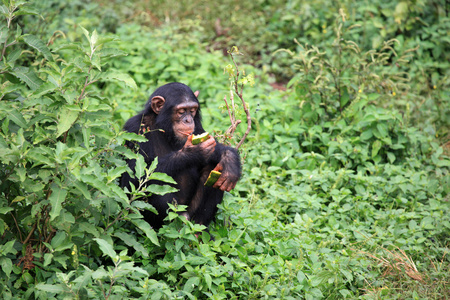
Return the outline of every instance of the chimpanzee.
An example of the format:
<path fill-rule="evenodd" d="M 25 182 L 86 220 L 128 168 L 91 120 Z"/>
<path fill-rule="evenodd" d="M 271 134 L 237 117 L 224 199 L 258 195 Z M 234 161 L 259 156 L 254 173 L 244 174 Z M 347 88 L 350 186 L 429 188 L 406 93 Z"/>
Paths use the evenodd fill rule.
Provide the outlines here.
<path fill-rule="evenodd" d="M 142 112 L 127 121 L 123 129 L 127 131 L 145 135 L 148 141 L 137 144 L 140 153 L 144 156 L 147 165 L 151 164 L 155 157 L 158 157 L 158 165 L 156 171 L 165 173 L 172 177 L 177 183 L 178 192 L 163 195 L 152 195 L 146 200 L 159 211 L 157 215 L 149 211 L 143 211 L 145 220 L 155 228 L 160 228 L 163 224 L 163 219 L 167 216 L 168 204 L 175 202 L 187 206 L 187 211 L 183 213 L 186 218 L 206 226 L 212 221 L 217 211 L 217 205 L 222 201 L 224 191 L 229 191 L 234 188 L 241 175 L 241 167 L 240 158 L 236 149 L 223 145 L 210 136 L 208 140 L 196 145 L 192 145 L 192 136 L 205 132 L 201 123 L 200 105 L 198 99 L 198 91 L 194 93 L 184 84 L 175 82 L 161 86 L 151 95 Z M 209 174 L 213 169 L 222 173 L 217 182 L 211 187 L 203 186 Z M 130 183 L 136 186 L 139 179 L 126 173 L 121 178 L 121 187 L 129 187 Z M 135 170 L 135 160 L 129 160 L 128 164 L 131 170 Z"/>

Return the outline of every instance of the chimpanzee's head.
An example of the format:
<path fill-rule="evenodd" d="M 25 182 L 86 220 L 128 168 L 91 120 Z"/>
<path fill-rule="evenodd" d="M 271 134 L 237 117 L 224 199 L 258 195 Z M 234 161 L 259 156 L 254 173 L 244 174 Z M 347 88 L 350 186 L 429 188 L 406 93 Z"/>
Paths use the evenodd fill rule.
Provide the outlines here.
<path fill-rule="evenodd" d="M 145 115 L 155 114 L 155 129 L 163 129 L 166 133 L 168 138 L 179 143 L 184 143 L 189 135 L 195 133 L 204 132 L 201 124 L 200 105 L 197 97 L 199 92 L 193 93 L 189 87 L 181 83 L 174 82 L 164 85 L 160 87 L 151 95 L 149 100 L 146 105 L 145 111 Z"/>

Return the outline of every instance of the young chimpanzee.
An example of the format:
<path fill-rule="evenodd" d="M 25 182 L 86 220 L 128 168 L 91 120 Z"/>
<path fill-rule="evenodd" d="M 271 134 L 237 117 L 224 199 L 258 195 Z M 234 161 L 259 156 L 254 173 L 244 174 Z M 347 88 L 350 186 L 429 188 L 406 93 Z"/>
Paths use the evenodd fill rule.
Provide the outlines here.
<path fill-rule="evenodd" d="M 188 206 L 187 210 L 184 214 L 188 219 L 207 226 L 213 219 L 217 210 L 217 205 L 222 201 L 224 191 L 229 191 L 234 188 L 241 175 L 241 168 L 240 157 L 235 149 L 219 143 L 212 137 L 197 145 L 192 145 L 192 134 L 200 134 L 205 132 L 201 124 L 200 105 L 197 98 L 198 92 L 193 93 L 189 87 L 181 83 L 170 83 L 158 88 L 150 97 L 142 112 L 128 120 L 123 128 L 127 131 L 142 134 L 146 128 L 145 137 L 149 140 L 138 145 L 139 152 L 144 156 L 147 166 L 151 164 L 155 157 L 158 157 L 158 165 L 156 171 L 168 174 L 177 182 L 178 192 L 164 195 L 152 195 L 146 200 L 158 210 L 158 215 L 148 211 L 143 212 L 145 220 L 155 228 L 160 228 L 163 224 L 163 220 L 167 215 L 168 203 L 176 202 Z M 209 174 L 213 169 L 222 173 L 217 182 L 211 187 L 203 186 Z M 136 186 L 139 179 L 125 173 L 121 180 L 121 187 L 129 187 L 130 183 Z M 128 163 L 131 170 L 135 170 L 135 160 L 130 160 Z"/>

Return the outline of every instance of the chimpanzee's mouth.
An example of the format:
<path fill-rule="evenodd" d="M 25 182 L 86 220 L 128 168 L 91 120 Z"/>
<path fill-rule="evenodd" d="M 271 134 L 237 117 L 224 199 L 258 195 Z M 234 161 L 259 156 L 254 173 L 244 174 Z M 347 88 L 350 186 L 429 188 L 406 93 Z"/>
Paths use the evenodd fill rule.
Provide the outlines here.
<path fill-rule="evenodd" d="M 184 132 L 179 130 L 178 132 L 183 135 L 188 136 L 194 133 L 192 132 Z"/>

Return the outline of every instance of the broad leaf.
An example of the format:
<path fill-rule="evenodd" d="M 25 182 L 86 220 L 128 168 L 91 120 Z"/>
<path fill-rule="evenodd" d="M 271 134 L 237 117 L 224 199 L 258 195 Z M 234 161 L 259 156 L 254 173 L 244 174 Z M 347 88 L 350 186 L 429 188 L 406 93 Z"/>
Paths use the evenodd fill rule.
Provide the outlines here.
<path fill-rule="evenodd" d="M 137 89 L 137 86 L 133 78 L 129 75 L 125 73 L 121 73 L 118 71 L 108 71 L 107 73 L 103 74 L 102 73 L 101 79 L 108 81 L 111 80 L 118 80 L 125 83 L 128 86 L 135 90 Z"/>
<path fill-rule="evenodd" d="M 117 254 L 114 250 L 112 245 L 107 242 L 106 240 L 99 238 L 94 238 L 94 239 L 98 244 L 100 249 L 103 253 L 105 255 L 109 256 L 111 259 L 116 260 L 117 256 Z"/>
<path fill-rule="evenodd" d="M 10 120 L 22 128 L 26 128 L 27 127 L 27 123 L 23 116 L 22 115 L 17 109 L 12 109 L 14 110 L 10 111 L 8 116 Z"/>
<path fill-rule="evenodd" d="M 164 185 L 150 184 L 146 189 L 146 191 L 152 193 L 152 194 L 163 195 L 170 193 L 173 193 L 178 191 L 178 189 L 170 186 L 168 185 Z"/>
<path fill-rule="evenodd" d="M 77 119 L 80 112 L 69 109 L 65 107 L 60 111 L 59 118 L 59 122 L 57 126 L 57 130 L 56 137 L 58 137 L 65 132 L 70 129 Z"/>
<path fill-rule="evenodd" d="M 158 246 L 160 245 L 155 231 L 156 230 L 152 229 L 148 222 L 145 221 L 141 219 L 136 219 L 131 221 L 133 224 L 143 231 L 153 244 L 157 245 Z"/>
<path fill-rule="evenodd" d="M 151 174 L 150 179 L 153 180 L 158 180 L 167 183 L 177 184 L 177 183 L 173 178 L 168 175 L 164 173 L 156 172 L 155 172 Z"/>
<path fill-rule="evenodd" d="M 36 90 L 37 89 L 41 86 L 43 82 L 33 71 L 28 68 L 24 67 L 15 67 L 11 73 L 11 74 L 18 78 L 27 84 L 32 90 Z"/>
<path fill-rule="evenodd" d="M 27 35 L 23 36 L 25 42 L 30 46 L 34 48 L 44 55 L 45 58 L 50 61 L 53 61 L 53 57 L 49 49 L 48 48 L 40 39 L 33 35 Z"/>
<path fill-rule="evenodd" d="M 50 203 L 52 206 L 50 213 L 50 218 L 51 222 L 53 220 L 58 216 L 60 212 L 62 207 L 62 203 L 64 202 L 67 195 L 67 191 L 66 190 L 61 188 L 55 184 L 52 184 L 52 193 L 50 197 L 49 198 Z"/>

